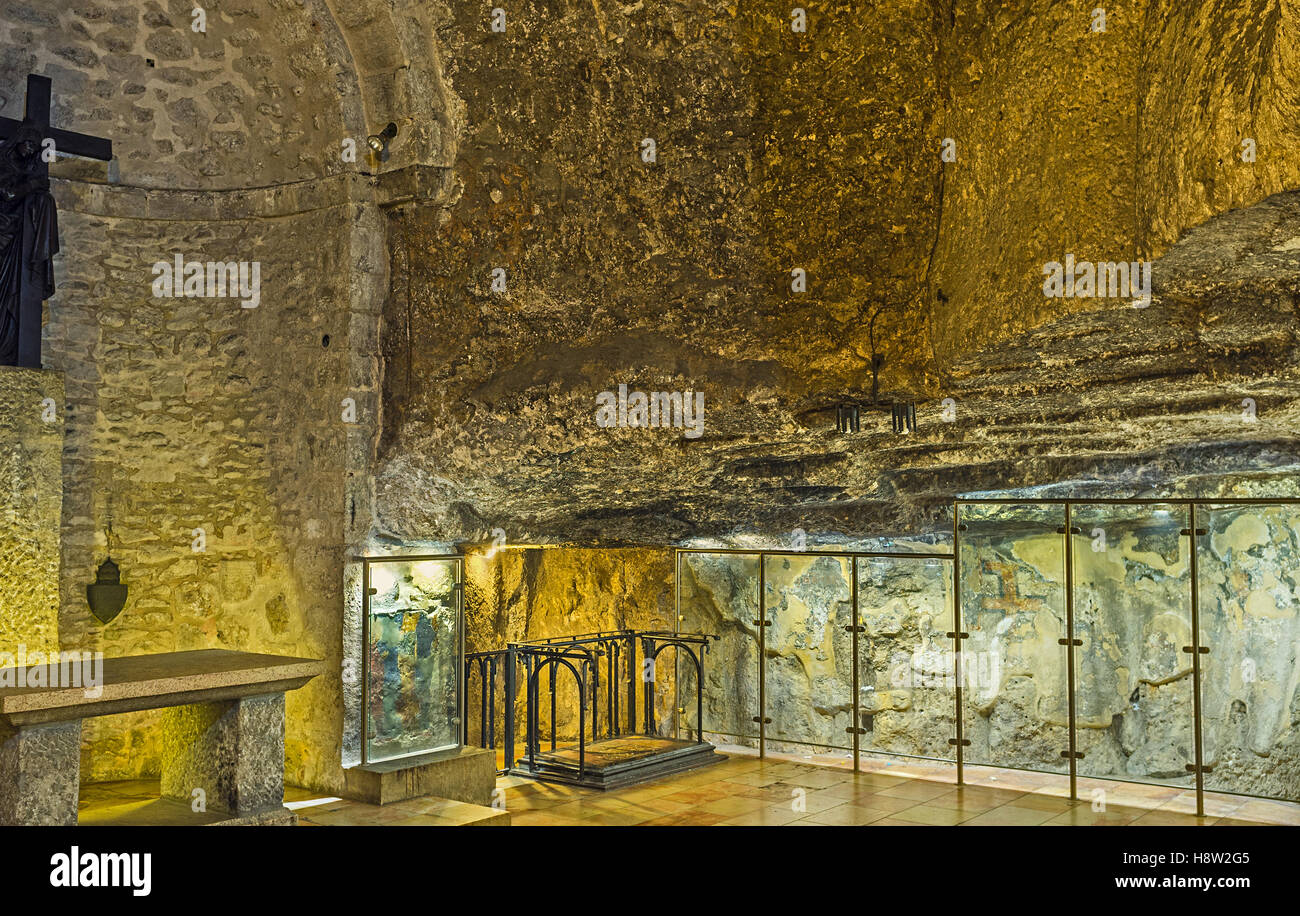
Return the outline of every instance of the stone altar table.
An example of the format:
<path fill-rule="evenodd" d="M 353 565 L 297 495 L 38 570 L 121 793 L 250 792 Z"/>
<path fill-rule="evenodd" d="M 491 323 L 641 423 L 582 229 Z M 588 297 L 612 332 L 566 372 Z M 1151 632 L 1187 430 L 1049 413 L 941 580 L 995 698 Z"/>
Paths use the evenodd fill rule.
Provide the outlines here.
<path fill-rule="evenodd" d="M 165 709 L 162 796 L 189 803 L 201 789 L 207 808 L 230 812 L 228 823 L 293 824 L 297 818 L 283 806 L 284 692 L 303 686 L 323 669 L 316 660 L 215 649 L 104 659 L 98 690 L 79 686 L 21 686 L 35 683 L 61 683 L 46 665 L 43 679 L 29 676 L 36 668 L 16 668 L 15 686 L 0 687 L 0 825 L 75 825 L 77 821 L 81 722 L 83 718 L 150 709 Z"/>

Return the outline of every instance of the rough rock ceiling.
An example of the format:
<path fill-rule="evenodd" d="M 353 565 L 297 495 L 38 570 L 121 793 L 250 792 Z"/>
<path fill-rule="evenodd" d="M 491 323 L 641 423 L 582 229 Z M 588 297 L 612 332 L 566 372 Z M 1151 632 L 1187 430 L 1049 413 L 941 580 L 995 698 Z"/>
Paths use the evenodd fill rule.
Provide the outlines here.
<path fill-rule="evenodd" d="M 886 413 L 864 412 L 861 433 L 835 435 L 833 405 L 814 398 L 786 402 L 774 394 L 744 404 L 712 406 L 705 435 L 695 442 L 660 431 L 565 428 L 571 445 L 559 455 L 542 443 L 449 466 L 446 478 L 425 477 L 425 507 L 451 507 L 421 518 L 421 525 L 470 537 L 500 526 L 515 540 L 553 540 L 560 532 L 573 541 L 632 542 L 793 530 L 862 536 L 919 534 L 945 524 L 954 493 L 1007 490 L 1102 495 L 1295 495 L 1294 473 L 1300 466 L 1300 373 L 1296 313 L 1300 284 L 1300 194 L 1291 193 L 1224 215 L 1192 231 L 1154 266 L 1154 299 L 1147 309 L 1124 304 L 1073 314 L 976 354 L 954 368 L 943 390 L 956 403 L 956 422 L 943 423 L 940 397 L 919 404 L 916 434 L 894 435 Z M 1243 420 L 1245 398 L 1255 400 L 1257 420 Z M 406 487 L 405 474 L 390 472 L 385 483 Z"/>
<path fill-rule="evenodd" d="M 941 524 L 953 493 L 990 489 L 1099 486 L 1119 493 L 1217 490 L 1224 476 L 1293 465 L 1294 312 L 1285 242 L 1265 241 L 1292 224 L 1290 202 L 1275 201 L 1230 213 L 1300 183 L 1294 148 L 1300 111 L 1290 75 L 1300 50 L 1290 8 L 1273 0 L 1159 0 L 1108 9 L 1104 33 L 1089 28 L 1095 5 L 1055 0 L 909 0 L 871 11 L 836 2 L 814 10 L 808 34 L 791 34 L 785 11 L 750 2 L 721 7 L 676 0 L 653 5 L 572 7 L 526 2 L 504 36 L 464 27 L 477 8 L 458 0 L 438 38 L 464 116 L 447 200 L 395 213 L 389 238 L 394 281 L 385 313 L 384 412 L 377 481 L 380 537 L 459 541 L 501 528 L 511 541 L 660 543 L 746 531 L 908 535 Z M 1096 262 L 1158 257 L 1156 301 L 1147 309 L 1041 296 L 1042 265 L 1070 254 Z M 622 382 L 639 391 L 704 391 L 708 431 L 696 441 L 667 430 L 597 429 L 593 396 Z M 890 306 L 880 328 L 883 398 L 920 398 L 918 434 L 893 437 L 887 413 L 867 413 L 861 434 L 833 435 L 835 403 L 866 398 L 872 380 L 863 314 L 880 301 Z M 646 135 L 658 138 L 661 159 L 648 169 L 635 152 Z M 808 267 L 809 293 L 790 295 L 789 269 Z M 489 275 L 508 267 L 509 292 L 493 293 Z M 1232 250 L 1237 273 L 1202 266 Z M 1246 396 L 1256 400 L 1259 422 L 1239 420 Z M 941 142 L 955 139 L 956 161 L 938 162 Z M 1244 136 L 1261 152 L 1254 162 L 1239 159 Z M 958 422 L 942 422 L 943 398 L 954 399 Z"/>

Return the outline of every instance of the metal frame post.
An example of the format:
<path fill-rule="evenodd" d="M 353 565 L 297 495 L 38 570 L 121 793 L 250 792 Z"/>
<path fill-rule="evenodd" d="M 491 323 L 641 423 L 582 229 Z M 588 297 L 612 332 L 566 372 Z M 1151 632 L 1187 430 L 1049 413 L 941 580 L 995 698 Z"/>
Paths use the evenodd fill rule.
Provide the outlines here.
<path fill-rule="evenodd" d="M 1064 504 L 1064 523 L 1062 532 L 1065 539 L 1064 552 L 1066 635 L 1058 641 L 1066 648 L 1068 728 L 1068 750 L 1064 753 L 1067 757 L 1071 800 L 1077 800 L 1077 760 L 1081 755 L 1077 752 L 1075 646 L 1081 642 L 1075 639 L 1074 622 L 1073 536 L 1075 532 L 1072 523 L 1072 504 L 1067 500 Z"/>
<path fill-rule="evenodd" d="M 1193 697 L 1196 811 L 1196 817 L 1205 817 L 1204 796 L 1203 718 L 1200 656 L 1204 652 L 1208 652 L 1208 648 L 1202 647 L 1200 642 L 1199 611 L 1198 524 L 1196 503 L 1192 501 L 1189 505 L 1190 514 L 1189 523 L 1190 574 L 1191 584 L 1191 643 L 1193 686 L 1194 693 Z"/>
<path fill-rule="evenodd" d="M 955 500 L 953 511 L 953 630 L 947 634 L 953 641 L 953 668 L 955 713 L 954 720 L 956 737 L 949 742 L 955 747 L 956 765 L 956 785 L 964 786 L 964 748 L 967 743 L 963 733 L 963 700 L 961 659 L 962 653 L 962 640 L 966 634 L 962 630 L 961 608 L 960 533 L 962 526 L 960 522 L 960 503 Z"/>
<path fill-rule="evenodd" d="M 859 609 L 857 557 L 852 557 L 850 570 L 852 579 L 851 586 L 852 622 L 850 626 L 851 640 L 852 723 L 851 728 L 853 747 L 853 770 L 855 774 L 860 772 L 860 747 L 861 721 L 860 708 L 859 633 L 861 629 Z"/>
<path fill-rule="evenodd" d="M 505 661 L 504 682 L 504 719 L 503 723 L 504 767 L 507 771 L 512 770 L 515 765 L 514 751 L 515 745 L 515 727 L 517 679 L 517 651 L 515 645 L 512 643 L 507 645 Z"/>
<path fill-rule="evenodd" d="M 758 618 L 755 622 L 759 632 L 759 714 L 755 720 L 759 725 L 759 759 L 766 757 L 766 702 L 765 679 L 766 668 L 765 645 L 766 614 L 765 595 L 765 553 L 759 551 L 759 593 Z"/>
<path fill-rule="evenodd" d="M 628 681 L 628 712 L 629 734 L 636 734 L 638 725 L 636 720 L 637 698 L 637 684 L 640 674 L 637 662 L 637 639 L 636 635 L 630 635 L 627 641 L 629 652 Z"/>

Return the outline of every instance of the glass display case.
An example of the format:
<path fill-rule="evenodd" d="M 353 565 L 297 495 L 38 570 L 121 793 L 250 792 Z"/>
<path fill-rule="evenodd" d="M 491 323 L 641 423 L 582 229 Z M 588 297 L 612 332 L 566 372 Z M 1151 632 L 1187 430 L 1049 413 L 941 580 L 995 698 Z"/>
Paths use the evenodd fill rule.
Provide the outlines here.
<path fill-rule="evenodd" d="M 363 694 L 365 699 L 363 764 L 459 747 L 461 743 L 463 646 L 462 561 L 459 557 L 436 556 L 365 558 L 363 564 L 365 661 L 363 667 Z"/>

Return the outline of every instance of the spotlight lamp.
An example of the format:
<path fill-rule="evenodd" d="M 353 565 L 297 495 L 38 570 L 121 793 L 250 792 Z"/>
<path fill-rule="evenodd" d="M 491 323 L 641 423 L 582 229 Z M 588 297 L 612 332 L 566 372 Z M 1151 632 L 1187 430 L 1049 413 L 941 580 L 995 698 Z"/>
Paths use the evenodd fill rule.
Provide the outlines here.
<path fill-rule="evenodd" d="M 397 136 L 397 125 L 391 121 L 380 133 L 369 135 L 366 143 L 382 163 L 389 160 L 389 142 Z"/>
<path fill-rule="evenodd" d="M 888 411 L 891 415 L 891 426 L 893 434 L 908 434 L 916 431 L 917 425 L 915 402 L 908 400 L 875 404 L 858 402 L 842 402 L 836 405 L 836 434 L 841 434 L 861 432 L 861 414 L 863 410 L 884 412 Z"/>
<path fill-rule="evenodd" d="M 861 430 L 860 419 L 860 407 L 855 403 L 843 403 L 837 406 L 837 433 L 857 432 Z"/>
<path fill-rule="evenodd" d="M 904 402 L 897 402 L 892 405 L 892 429 L 895 434 L 905 434 L 916 431 L 916 410 L 914 402 L 906 401 Z"/>

